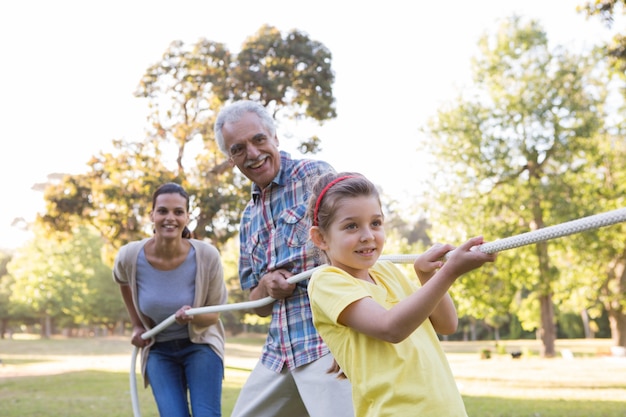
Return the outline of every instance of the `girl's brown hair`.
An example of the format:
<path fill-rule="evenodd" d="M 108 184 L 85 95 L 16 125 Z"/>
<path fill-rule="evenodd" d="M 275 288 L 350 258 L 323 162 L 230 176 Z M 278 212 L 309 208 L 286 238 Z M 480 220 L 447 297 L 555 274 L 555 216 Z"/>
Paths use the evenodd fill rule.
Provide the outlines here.
<path fill-rule="evenodd" d="M 342 172 L 340 173 L 332 173 L 326 174 L 318 178 L 313 185 L 311 196 L 308 203 L 307 213 L 313 225 L 318 226 L 322 231 L 327 230 L 334 219 L 334 214 L 338 206 L 344 198 L 352 198 L 360 196 L 375 196 L 380 203 L 380 198 L 378 190 L 375 185 L 361 174 L 350 172 Z"/>

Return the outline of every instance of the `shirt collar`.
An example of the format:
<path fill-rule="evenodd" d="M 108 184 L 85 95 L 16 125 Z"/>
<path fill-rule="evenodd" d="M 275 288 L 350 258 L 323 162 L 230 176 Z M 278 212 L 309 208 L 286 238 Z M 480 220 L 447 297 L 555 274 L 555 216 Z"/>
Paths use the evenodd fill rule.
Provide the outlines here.
<path fill-rule="evenodd" d="M 285 183 L 285 172 L 284 168 L 290 158 L 290 154 L 285 151 L 280 150 L 281 161 L 279 170 L 277 174 L 268 187 L 274 184 L 280 186 Z M 262 190 L 256 183 L 252 183 L 252 198 L 255 203 L 261 194 Z"/>

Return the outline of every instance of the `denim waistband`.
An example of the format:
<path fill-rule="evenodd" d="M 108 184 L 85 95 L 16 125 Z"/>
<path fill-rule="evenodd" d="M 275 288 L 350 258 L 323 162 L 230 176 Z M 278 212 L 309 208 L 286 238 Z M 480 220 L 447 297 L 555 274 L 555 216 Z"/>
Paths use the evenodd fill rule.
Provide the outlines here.
<path fill-rule="evenodd" d="M 171 349 L 182 349 L 189 346 L 193 344 L 193 342 L 188 338 L 185 338 L 181 339 L 177 339 L 166 341 L 156 342 L 153 347 L 161 347 Z"/>

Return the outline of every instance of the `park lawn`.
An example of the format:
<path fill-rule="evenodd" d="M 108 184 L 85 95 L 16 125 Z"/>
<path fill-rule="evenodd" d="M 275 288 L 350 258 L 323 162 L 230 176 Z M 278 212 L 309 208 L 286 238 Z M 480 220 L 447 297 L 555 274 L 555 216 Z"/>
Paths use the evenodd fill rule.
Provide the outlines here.
<path fill-rule="evenodd" d="M 131 417 L 133 414 L 129 391 L 128 375 L 120 372 L 92 371 L 80 371 L 61 374 L 0 379 L 0 400 L 3 417 L 74 417 L 85 416 L 98 417 L 102 416 L 119 417 Z M 159 417 L 150 390 L 138 389 L 138 395 L 141 413 L 142 417 Z"/>
<path fill-rule="evenodd" d="M 463 395 L 470 417 L 626 417 L 626 358 L 614 358 L 596 354 L 606 352 L 607 341 L 592 341 L 566 342 L 576 358 L 568 360 L 562 358 L 542 359 L 532 352 L 532 342 L 506 342 L 506 349 L 516 349 L 525 343 L 529 343 L 521 359 L 513 359 L 500 347 L 501 354 L 494 353 L 491 359 L 483 360 L 478 356 L 485 342 L 445 342 L 444 346 Z M 92 417 L 128 417 L 133 415 L 129 387 L 130 347 L 127 339 L 99 338 L 95 339 L 0 340 L 0 408 L 2 417 L 62 417 L 75 417 L 88 415 Z M 226 375 L 223 387 L 223 416 L 229 416 L 240 389 L 256 359 L 263 339 L 255 336 L 248 338 L 231 338 L 227 345 Z M 150 389 L 144 389 L 140 375 L 137 379 L 139 407 L 142 417 L 158 417 Z M 64 372 L 45 374 L 46 366 L 55 363 L 75 364 Z M 25 376 L 6 376 L 17 369 L 31 369 Z"/>
<path fill-rule="evenodd" d="M 54 375 L 0 379 L 0 416 L 8 417 L 132 417 L 133 413 L 128 374 L 117 372 L 95 371 L 81 371 Z M 226 378 L 223 388 L 223 398 L 222 411 L 224 416 L 229 416 L 242 385 L 245 379 L 234 379 Z M 141 417 L 159 417 L 150 389 L 139 386 L 137 393 Z"/>
<path fill-rule="evenodd" d="M 133 415 L 128 386 L 128 375 L 117 372 L 93 371 L 81 371 L 49 376 L 12 378 L 0 382 L 0 401 L 3 417 L 81 417 L 85 416 L 98 417 L 128 417 Z M 626 417 L 626 403 L 617 401 L 591 401 L 544 399 L 463 396 L 469 416 L 478 417 L 601 417 Z M 223 399 L 223 416 L 229 416 L 237 396 L 243 380 L 233 381 L 227 377 L 224 384 Z M 159 417 L 149 390 L 138 388 L 139 407 L 142 417 Z"/>

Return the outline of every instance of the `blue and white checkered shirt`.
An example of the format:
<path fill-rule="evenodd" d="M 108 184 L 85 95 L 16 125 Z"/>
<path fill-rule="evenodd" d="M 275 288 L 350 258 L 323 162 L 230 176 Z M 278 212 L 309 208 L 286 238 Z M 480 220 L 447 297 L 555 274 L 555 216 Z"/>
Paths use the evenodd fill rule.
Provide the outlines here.
<path fill-rule="evenodd" d="M 252 187 L 252 197 L 245 209 L 240 224 L 240 256 L 239 269 L 241 288 L 246 291 L 257 286 L 262 276 L 275 269 L 286 269 L 296 274 L 320 265 L 320 259 L 314 255 L 313 246 L 309 239 L 310 223 L 305 215 L 312 183 L 319 175 L 335 171 L 327 162 L 312 160 L 293 160 L 288 153 L 281 151 L 281 169 L 271 184 L 262 190 L 254 183 Z M 274 302 L 269 332 L 260 358 L 262 365 L 278 373 L 286 366 L 290 370 L 312 362 L 330 352 L 313 325 L 307 289 L 308 279 L 298 282 L 292 296 Z"/>

